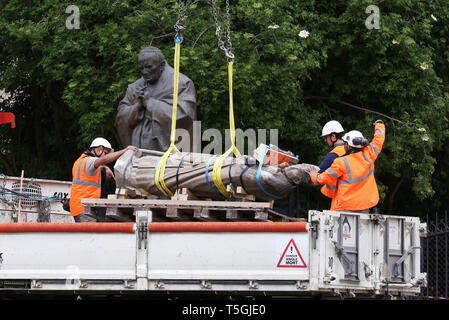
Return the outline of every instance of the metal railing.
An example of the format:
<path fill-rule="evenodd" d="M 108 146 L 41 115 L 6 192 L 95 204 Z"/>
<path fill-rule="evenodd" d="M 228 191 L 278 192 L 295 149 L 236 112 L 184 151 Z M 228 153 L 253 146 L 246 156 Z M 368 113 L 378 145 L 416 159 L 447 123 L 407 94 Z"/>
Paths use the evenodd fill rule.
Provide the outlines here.
<path fill-rule="evenodd" d="M 448 276 L 449 276 L 448 253 L 449 241 L 448 243 L 449 229 L 449 223 L 447 211 L 443 214 L 436 213 L 433 217 L 427 215 L 427 237 L 421 239 L 421 245 L 423 249 L 422 262 L 421 262 L 423 271 L 427 273 L 427 287 L 422 289 L 422 298 L 427 299 L 449 299 L 448 289 L 449 285 Z"/>

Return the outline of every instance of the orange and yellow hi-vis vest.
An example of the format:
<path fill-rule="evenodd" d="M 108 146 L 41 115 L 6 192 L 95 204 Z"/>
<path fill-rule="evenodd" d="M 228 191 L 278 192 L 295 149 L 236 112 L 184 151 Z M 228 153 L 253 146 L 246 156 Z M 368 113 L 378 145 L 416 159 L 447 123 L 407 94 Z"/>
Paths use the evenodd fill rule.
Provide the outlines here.
<path fill-rule="evenodd" d="M 77 216 L 83 213 L 84 209 L 84 206 L 81 202 L 82 199 L 89 198 L 101 198 L 101 171 L 99 167 L 93 176 L 88 175 L 85 170 L 87 160 L 89 156 L 83 153 L 76 161 L 73 166 L 72 171 L 73 179 L 70 194 L 70 212 L 71 216 Z"/>

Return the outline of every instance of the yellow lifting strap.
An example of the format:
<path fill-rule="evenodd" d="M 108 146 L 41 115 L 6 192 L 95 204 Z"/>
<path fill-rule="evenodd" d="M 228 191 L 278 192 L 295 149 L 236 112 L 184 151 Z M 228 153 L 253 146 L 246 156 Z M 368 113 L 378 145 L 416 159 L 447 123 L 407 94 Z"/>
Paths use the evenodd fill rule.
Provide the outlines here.
<path fill-rule="evenodd" d="M 174 87 L 173 100 L 172 119 L 171 134 L 170 139 L 171 143 L 169 148 L 158 162 L 156 169 L 155 176 L 155 183 L 157 187 L 162 193 L 168 197 L 172 197 L 174 195 L 166 185 L 164 180 L 164 176 L 166 167 L 166 163 L 172 151 L 179 152 L 175 145 L 176 131 L 177 104 L 178 98 L 179 72 L 180 54 L 180 50 L 181 38 L 178 34 L 175 39 L 174 71 Z"/>
<path fill-rule="evenodd" d="M 228 61 L 228 72 L 229 94 L 229 119 L 230 129 L 231 147 L 215 161 L 213 169 L 213 180 L 215 185 L 223 196 L 230 197 L 231 195 L 226 189 L 222 181 L 221 176 L 221 171 L 224 160 L 232 153 L 237 157 L 241 155 L 238 149 L 235 144 L 235 127 L 233 107 L 233 85 L 232 81 L 233 77 L 233 61 Z"/>

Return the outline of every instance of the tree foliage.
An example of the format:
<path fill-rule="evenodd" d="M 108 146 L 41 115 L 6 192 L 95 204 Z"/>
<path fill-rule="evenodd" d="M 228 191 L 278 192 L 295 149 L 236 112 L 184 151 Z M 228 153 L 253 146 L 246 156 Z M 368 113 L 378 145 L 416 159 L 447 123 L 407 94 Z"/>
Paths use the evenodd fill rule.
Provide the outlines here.
<path fill-rule="evenodd" d="M 387 127 L 387 139 L 382 154 L 376 162 L 376 175 L 381 195 L 381 204 L 385 212 L 419 213 L 425 208 L 442 209 L 448 189 L 446 185 L 448 151 L 444 147 L 449 139 L 448 119 L 449 95 L 448 45 L 449 35 L 449 3 L 441 0 L 418 1 L 412 0 L 378 1 L 373 0 L 289 1 L 231 0 L 231 37 L 234 60 L 234 98 L 236 126 L 243 129 L 254 128 L 278 129 L 282 148 L 291 150 L 299 155 L 302 162 L 318 163 L 328 151 L 320 136 L 322 125 L 330 119 L 339 120 L 347 131 L 357 129 L 372 138 L 372 122 L 377 119 L 385 120 Z M 160 48 L 172 65 L 174 49 L 174 25 L 178 17 L 178 1 L 80 0 L 75 2 L 80 11 L 80 29 L 66 28 L 68 2 L 52 0 L 36 1 L 10 0 L 2 3 L 0 14 L 0 82 L 0 86 L 12 95 L 0 103 L 1 110 L 15 112 L 17 129 L 1 127 L 0 171 L 15 176 L 23 168 L 28 176 L 70 180 L 73 161 L 95 136 L 103 136 L 115 142 L 114 120 L 118 103 L 125 93 L 127 85 L 139 77 L 136 61 L 139 50 L 151 44 Z M 191 5 L 183 22 L 185 29 L 181 53 L 181 71 L 193 80 L 197 90 L 198 110 L 203 129 L 214 128 L 222 130 L 228 127 L 228 96 L 226 58 L 218 47 L 211 3 L 203 0 Z M 365 9 L 375 4 L 380 10 L 380 28 L 368 29 L 365 22 L 370 15 Z M 224 1 L 217 1 L 221 15 L 220 26 L 225 30 Z M 322 197 L 317 189 L 302 190 L 316 198 Z"/>

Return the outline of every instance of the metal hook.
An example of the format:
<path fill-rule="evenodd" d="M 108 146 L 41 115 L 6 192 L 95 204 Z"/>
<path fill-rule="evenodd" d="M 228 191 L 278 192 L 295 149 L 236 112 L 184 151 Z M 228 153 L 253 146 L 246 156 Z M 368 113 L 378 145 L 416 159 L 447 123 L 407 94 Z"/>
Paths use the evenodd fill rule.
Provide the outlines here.
<path fill-rule="evenodd" d="M 230 60 L 232 61 L 234 58 L 234 54 L 228 49 L 226 49 L 225 52 L 226 57 Z"/>

